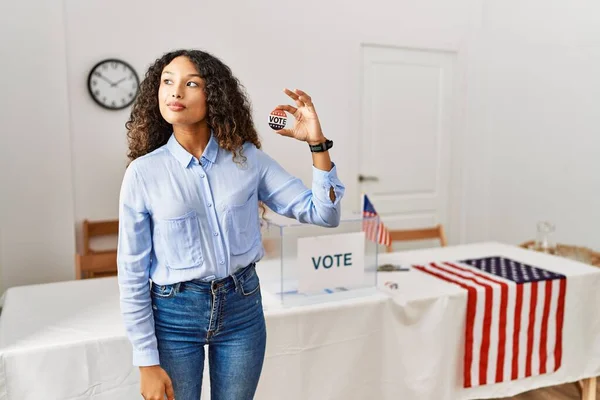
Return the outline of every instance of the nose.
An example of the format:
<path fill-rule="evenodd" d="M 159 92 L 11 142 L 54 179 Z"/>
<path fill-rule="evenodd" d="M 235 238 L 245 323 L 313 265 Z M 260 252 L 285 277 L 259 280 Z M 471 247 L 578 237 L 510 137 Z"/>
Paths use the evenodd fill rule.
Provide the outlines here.
<path fill-rule="evenodd" d="M 172 92 L 171 96 L 174 98 L 180 98 L 182 97 L 176 89 Z"/>

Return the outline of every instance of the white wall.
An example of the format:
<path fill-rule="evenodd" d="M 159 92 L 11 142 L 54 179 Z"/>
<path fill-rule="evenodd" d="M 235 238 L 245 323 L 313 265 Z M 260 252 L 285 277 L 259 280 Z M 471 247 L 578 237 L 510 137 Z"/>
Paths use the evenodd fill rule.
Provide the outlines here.
<path fill-rule="evenodd" d="M 484 10 L 480 54 L 485 84 L 482 88 L 486 112 L 483 123 L 489 142 L 486 151 L 488 163 L 488 236 L 500 241 L 517 242 L 535 238 L 536 220 L 549 219 L 557 224 L 556 237 L 558 241 L 590 246 L 600 250 L 600 234 L 597 229 L 600 222 L 600 208 L 597 201 L 600 196 L 600 132 L 600 2 L 587 0 L 565 2 L 553 0 L 507 0 L 500 2 L 488 1 Z"/>
<path fill-rule="evenodd" d="M 67 85 L 67 74 L 63 11 L 59 3 L 25 0 L 17 2 L 0 2 L 0 34 L 2 38 L 0 75 L 2 79 L 1 117 L 3 122 L 0 149 L 0 247 L 1 284 L 3 288 L 23 284 L 70 279 L 73 275 L 74 234 L 73 191 Z"/>
<path fill-rule="evenodd" d="M 119 57 L 131 63 L 142 76 L 149 63 L 164 52 L 181 46 L 207 49 L 228 63 L 249 91 L 265 149 L 293 173 L 310 183 L 310 155 L 302 143 L 275 136 L 265 123 L 266 116 L 277 103 L 288 101 L 280 89 L 286 86 L 306 89 L 314 98 L 327 135 L 336 141 L 333 155 L 348 189 L 344 209 L 351 212 L 356 190 L 359 123 L 360 43 L 457 50 L 460 57 L 460 121 L 464 159 L 453 161 L 453 168 L 462 169 L 462 214 L 452 216 L 461 224 L 461 238 L 467 241 L 496 239 L 514 243 L 534 236 L 535 220 L 548 217 L 556 222 L 563 239 L 600 248 L 593 227 L 600 219 L 593 201 L 599 193 L 597 157 L 591 152 L 600 147 L 598 135 L 593 135 L 596 121 L 595 102 L 600 84 L 599 20 L 599 4 L 590 0 L 559 1 L 535 0 L 510 1 L 474 0 L 370 1 L 348 6 L 348 2 L 290 2 L 258 1 L 180 2 L 93 0 L 84 2 L 73 0 L 46 2 L 30 0 L 3 4 L 0 32 L 5 39 L 1 68 L 5 93 L 2 110 L 4 129 L 0 151 L 0 223 L 0 264 L 5 287 L 34 282 L 69 279 L 73 276 L 74 228 L 82 219 L 116 218 L 118 189 L 126 161 L 125 123 L 129 111 L 108 112 L 95 105 L 87 94 L 86 81 L 89 69 L 103 57 Z M 562 141 L 552 145 L 547 138 L 558 138 Z M 575 147 L 566 150 L 565 141 Z M 284 149 L 293 155 L 281 156 Z"/>

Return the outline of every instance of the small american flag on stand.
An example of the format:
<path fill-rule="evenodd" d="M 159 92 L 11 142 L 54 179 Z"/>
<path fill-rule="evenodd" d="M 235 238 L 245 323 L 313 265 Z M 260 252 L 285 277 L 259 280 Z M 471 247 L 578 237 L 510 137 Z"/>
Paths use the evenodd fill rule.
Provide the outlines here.
<path fill-rule="evenodd" d="M 459 286 L 467 291 L 467 300 L 463 384 L 465 388 L 514 380 L 554 372 L 562 365 L 562 342 L 566 289 L 566 277 L 525 263 L 497 256 L 454 262 L 438 262 L 415 266 L 418 270 Z"/>
<path fill-rule="evenodd" d="M 367 239 L 386 246 L 390 246 L 391 242 L 389 232 L 385 225 L 381 222 L 373 205 L 365 194 L 363 197 L 363 230 L 366 234 Z"/>

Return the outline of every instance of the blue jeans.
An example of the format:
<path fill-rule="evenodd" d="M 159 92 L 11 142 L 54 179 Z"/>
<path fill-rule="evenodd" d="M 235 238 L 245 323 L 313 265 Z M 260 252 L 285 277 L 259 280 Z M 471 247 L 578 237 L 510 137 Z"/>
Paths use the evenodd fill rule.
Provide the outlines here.
<path fill-rule="evenodd" d="M 205 354 L 204 345 L 208 345 L 208 356 L 211 390 L 211 400 L 244 400 L 253 398 L 257 387 L 263 364 L 266 342 L 266 330 L 259 279 L 255 270 L 256 265 L 252 264 L 227 277 L 209 282 L 197 280 L 169 285 L 152 285 L 151 292 L 156 335 L 161 366 L 172 379 L 176 400 L 196 400 L 200 399 Z"/>

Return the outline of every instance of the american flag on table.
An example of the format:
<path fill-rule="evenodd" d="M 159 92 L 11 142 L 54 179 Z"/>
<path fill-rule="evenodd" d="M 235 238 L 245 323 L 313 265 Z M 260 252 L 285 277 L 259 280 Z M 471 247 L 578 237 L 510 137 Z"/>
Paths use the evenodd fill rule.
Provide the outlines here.
<path fill-rule="evenodd" d="M 362 228 L 366 235 L 367 239 L 386 246 L 392 245 L 388 229 L 380 220 L 376 211 L 366 194 L 363 197 L 363 224 Z"/>
<path fill-rule="evenodd" d="M 566 289 L 566 276 L 503 257 L 495 256 L 454 262 L 441 262 L 415 266 L 419 270 L 462 287 L 468 292 L 467 301 L 463 384 L 465 388 L 520 379 L 556 371 L 562 364 L 562 335 Z"/>

